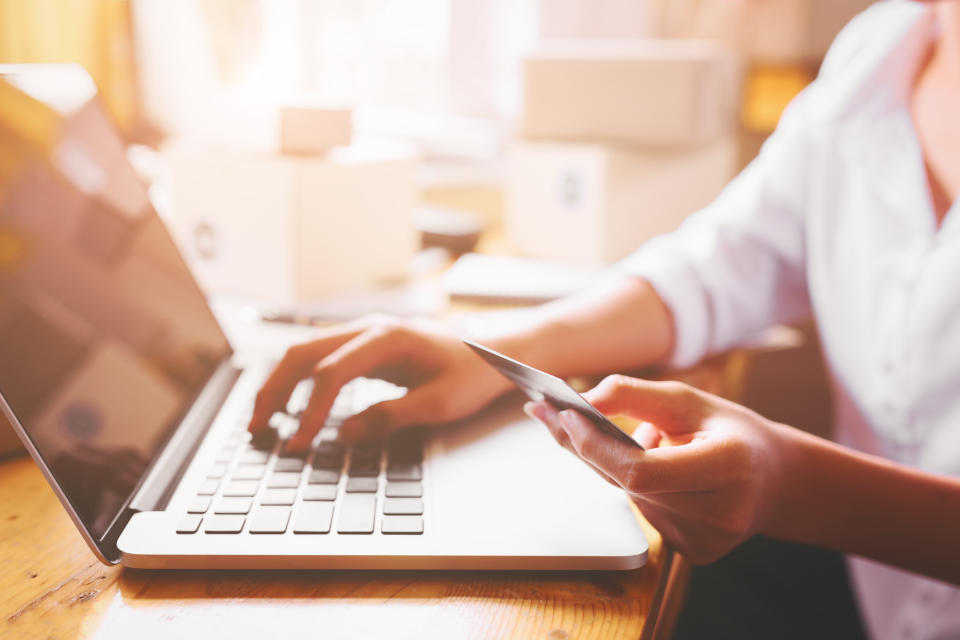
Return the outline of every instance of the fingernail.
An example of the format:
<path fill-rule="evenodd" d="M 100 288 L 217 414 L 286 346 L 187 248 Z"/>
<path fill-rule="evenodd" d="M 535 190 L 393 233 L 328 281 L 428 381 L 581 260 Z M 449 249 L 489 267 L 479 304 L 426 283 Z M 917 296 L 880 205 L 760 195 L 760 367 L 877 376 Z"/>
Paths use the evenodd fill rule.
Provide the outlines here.
<path fill-rule="evenodd" d="M 533 418 L 548 424 L 550 415 L 549 410 L 543 403 L 531 403 L 531 414 Z"/>
<path fill-rule="evenodd" d="M 524 403 L 523 408 L 524 413 L 530 417 L 536 419 L 537 417 L 534 412 L 535 405 L 532 401 L 528 401 Z"/>

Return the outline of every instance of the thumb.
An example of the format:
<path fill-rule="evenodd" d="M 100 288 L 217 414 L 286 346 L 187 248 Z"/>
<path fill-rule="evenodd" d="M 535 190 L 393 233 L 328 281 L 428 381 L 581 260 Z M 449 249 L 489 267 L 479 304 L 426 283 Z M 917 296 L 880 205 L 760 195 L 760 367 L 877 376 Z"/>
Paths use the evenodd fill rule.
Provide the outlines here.
<path fill-rule="evenodd" d="M 697 439 L 681 446 L 659 447 L 639 452 L 606 433 L 599 430 L 577 411 L 560 411 L 559 420 L 573 447 L 579 456 L 611 477 L 627 491 L 634 494 L 704 490 L 715 485 L 717 477 L 722 477 L 723 471 L 731 467 L 730 453 L 733 449 L 718 438 Z"/>
<path fill-rule="evenodd" d="M 684 433 L 697 430 L 708 412 L 708 404 L 703 394 L 689 385 L 674 381 L 651 381 L 620 375 L 607 376 L 598 386 L 584 394 L 585 398 L 603 414 L 613 416 L 619 415 L 634 419 L 653 423 L 658 429 L 670 434 Z"/>

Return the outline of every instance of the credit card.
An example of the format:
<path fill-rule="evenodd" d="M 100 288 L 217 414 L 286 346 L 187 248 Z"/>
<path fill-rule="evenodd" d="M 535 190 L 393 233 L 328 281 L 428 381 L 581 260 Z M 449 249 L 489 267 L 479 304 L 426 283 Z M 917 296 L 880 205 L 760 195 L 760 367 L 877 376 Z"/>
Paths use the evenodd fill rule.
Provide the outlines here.
<path fill-rule="evenodd" d="M 643 449 L 641 445 L 602 414 L 577 392 L 561 379 L 515 360 L 477 343 L 464 338 L 463 342 L 494 368 L 518 387 L 534 402 L 547 401 L 559 410 L 573 409 L 578 411 L 593 424 L 605 432 L 627 444 Z"/>

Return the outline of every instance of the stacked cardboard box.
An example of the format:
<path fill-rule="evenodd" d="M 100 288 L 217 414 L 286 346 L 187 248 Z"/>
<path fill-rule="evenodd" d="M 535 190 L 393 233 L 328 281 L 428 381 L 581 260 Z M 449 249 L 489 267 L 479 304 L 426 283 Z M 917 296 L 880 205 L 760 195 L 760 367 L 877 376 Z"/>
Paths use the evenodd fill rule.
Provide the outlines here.
<path fill-rule="evenodd" d="M 764 0 L 756 2 L 732 2 L 728 0 L 541 0 L 539 25 L 541 37 L 620 38 L 627 37 L 699 38 L 719 41 L 738 52 L 750 63 L 771 64 L 816 63 L 821 59 L 835 36 L 850 19 L 871 4 L 873 0 Z"/>
<path fill-rule="evenodd" d="M 524 101 L 520 124 L 521 138 L 509 149 L 506 198 L 508 236 L 516 248 L 531 256 L 591 264 L 609 263 L 623 257 L 650 237 L 673 229 L 689 214 L 710 202 L 732 176 L 737 162 L 736 126 L 740 94 L 740 65 L 738 57 L 721 46 L 704 41 L 635 39 L 631 40 L 583 40 L 546 43 L 524 63 Z"/>
<path fill-rule="evenodd" d="M 738 51 L 751 63 L 770 64 L 818 63 L 839 31 L 858 13 L 871 4 L 872 0 L 765 0 L 761 2 L 730 2 L 726 0 L 651 0 L 658 33 L 671 37 L 690 37 L 707 38 L 723 42 Z"/>
<path fill-rule="evenodd" d="M 316 154 L 284 155 L 262 151 L 217 148 L 181 142 L 170 145 L 164 150 L 171 177 L 173 207 L 171 221 L 194 270 L 207 288 L 277 302 L 301 302 L 370 287 L 403 277 L 418 243 L 412 219 L 416 203 L 416 157 L 406 148 L 351 146 Z"/>

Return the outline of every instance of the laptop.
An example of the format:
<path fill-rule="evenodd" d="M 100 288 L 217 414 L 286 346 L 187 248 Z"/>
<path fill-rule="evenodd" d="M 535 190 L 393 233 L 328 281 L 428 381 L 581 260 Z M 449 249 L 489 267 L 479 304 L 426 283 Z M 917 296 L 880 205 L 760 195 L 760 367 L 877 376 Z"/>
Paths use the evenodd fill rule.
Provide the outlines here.
<path fill-rule="evenodd" d="M 648 544 L 625 496 L 556 444 L 545 428 L 522 415 L 520 396 L 506 397 L 475 417 L 438 430 L 408 430 L 386 441 L 347 447 L 336 439 L 336 427 L 346 416 L 406 391 L 380 380 L 358 378 L 343 388 L 328 422 L 306 456 L 284 455 L 282 448 L 309 396 L 311 381 L 301 383 L 284 412 L 273 415 L 271 436 L 253 441 L 246 429 L 256 393 L 273 363 L 230 342 L 134 173 L 88 76 L 76 66 L 0 66 L 0 409 L 30 452 L 93 553 L 103 562 L 143 568 L 631 570 L 645 564 Z"/>

